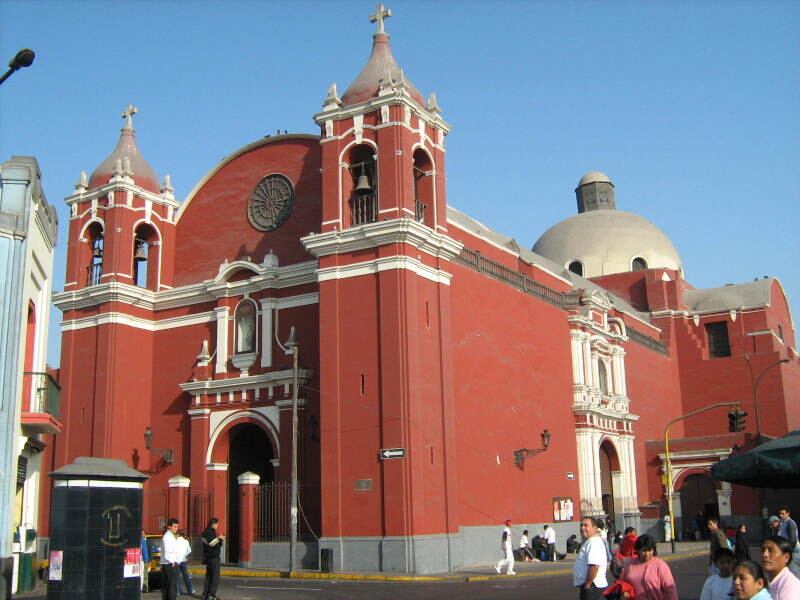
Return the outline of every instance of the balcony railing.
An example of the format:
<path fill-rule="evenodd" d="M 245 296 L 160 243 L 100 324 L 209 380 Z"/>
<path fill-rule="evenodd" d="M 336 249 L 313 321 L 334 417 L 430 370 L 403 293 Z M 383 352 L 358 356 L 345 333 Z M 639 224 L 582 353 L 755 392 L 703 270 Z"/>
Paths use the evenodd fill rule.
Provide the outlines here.
<path fill-rule="evenodd" d="M 24 388 L 31 391 L 28 398 L 27 411 L 23 402 L 23 410 L 27 412 L 36 413 L 48 413 L 57 419 L 60 415 L 60 396 L 61 388 L 49 374 L 45 372 L 24 372 L 25 383 Z"/>
<path fill-rule="evenodd" d="M 376 194 L 368 194 L 366 195 L 353 196 L 350 200 L 351 216 L 351 225 L 357 225 L 375 222 L 378 220 L 378 206 Z"/>
<path fill-rule="evenodd" d="M 420 223 L 425 224 L 425 210 L 427 209 L 427 205 L 419 200 L 415 200 L 415 220 Z"/>
<path fill-rule="evenodd" d="M 97 285 L 100 283 L 102 274 L 102 263 L 98 263 L 87 266 L 87 286 Z"/>

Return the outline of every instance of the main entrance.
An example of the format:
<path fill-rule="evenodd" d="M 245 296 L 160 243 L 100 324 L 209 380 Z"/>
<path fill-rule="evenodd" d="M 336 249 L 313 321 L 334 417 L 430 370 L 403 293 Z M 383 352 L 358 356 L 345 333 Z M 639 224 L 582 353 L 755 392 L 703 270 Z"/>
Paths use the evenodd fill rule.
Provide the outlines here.
<path fill-rule="evenodd" d="M 602 508 L 604 513 L 610 519 L 612 523 L 616 522 L 617 507 L 622 499 L 620 487 L 621 470 L 618 455 L 615 448 L 611 442 L 605 439 L 600 446 L 599 451 L 600 480 Z"/>
<path fill-rule="evenodd" d="M 239 537 L 240 525 L 238 483 L 237 477 L 241 474 L 249 471 L 260 476 L 262 484 L 274 482 L 274 468 L 271 461 L 274 457 L 271 443 L 266 432 L 255 424 L 249 423 L 244 423 L 231 428 L 228 469 L 228 497 L 227 558 L 228 562 L 239 562 Z"/>

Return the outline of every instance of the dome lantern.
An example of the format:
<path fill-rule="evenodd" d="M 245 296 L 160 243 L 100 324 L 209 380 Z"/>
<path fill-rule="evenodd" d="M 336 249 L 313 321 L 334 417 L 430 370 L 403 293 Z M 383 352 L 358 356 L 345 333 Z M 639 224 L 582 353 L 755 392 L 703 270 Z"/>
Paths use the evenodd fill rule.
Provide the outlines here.
<path fill-rule="evenodd" d="M 579 213 L 595 210 L 616 210 L 614 186 L 609 177 L 601 172 L 594 171 L 588 173 L 582 177 L 575 191 Z"/>

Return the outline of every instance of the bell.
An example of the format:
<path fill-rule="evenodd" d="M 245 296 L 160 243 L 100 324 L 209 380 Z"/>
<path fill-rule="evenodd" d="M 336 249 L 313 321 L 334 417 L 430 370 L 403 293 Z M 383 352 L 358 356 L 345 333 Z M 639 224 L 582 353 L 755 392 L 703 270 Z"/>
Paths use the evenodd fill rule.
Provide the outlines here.
<path fill-rule="evenodd" d="M 359 194 L 365 194 L 371 192 L 372 188 L 370 184 L 369 179 L 362 166 L 361 173 L 357 181 L 354 191 Z"/>
<path fill-rule="evenodd" d="M 137 242 L 137 244 L 134 256 L 134 261 L 138 262 L 142 262 L 147 260 L 146 245 L 144 242 Z"/>

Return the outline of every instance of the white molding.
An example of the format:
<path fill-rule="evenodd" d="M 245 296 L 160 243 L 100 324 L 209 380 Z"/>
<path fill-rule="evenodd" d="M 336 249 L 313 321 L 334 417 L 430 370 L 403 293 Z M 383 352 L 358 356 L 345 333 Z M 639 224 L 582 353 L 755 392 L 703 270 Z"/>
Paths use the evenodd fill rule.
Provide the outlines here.
<path fill-rule="evenodd" d="M 244 391 L 249 389 L 264 388 L 277 385 L 287 385 L 292 382 L 293 374 L 291 369 L 276 371 L 243 377 L 235 377 L 224 379 L 194 381 L 178 384 L 181 389 L 194 395 L 208 394 L 227 393 L 238 391 Z M 313 375 L 313 371 L 306 369 L 298 369 L 298 376 L 301 383 L 307 383 Z"/>
<path fill-rule="evenodd" d="M 181 206 L 180 202 L 169 198 L 161 194 L 152 192 L 134 184 L 117 180 L 119 181 L 109 182 L 103 185 L 88 191 L 81 191 L 75 194 L 70 195 L 65 198 L 66 205 L 79 204 L 92 201 L 107 196 L 109 192 L 122 191 L 131 192 L 143 199 L 151 201 L 155 204 L 161 205 L 175 209 Z M 102 207 L 98 206 L 98 208 L 112 208 L 124 207 L 125 205 L 115 203 L 109 207 Z"/>
<path fill-rule="evenodd" d="M 427 266 L 418 260 L 405 256 L 393 256 L 352 264 L 319 269 L 317 273 L 319 282 L 331 280 L 371 275 L 384 271 L 393 270 L 408 270 L 428 280 L 445 285 L 450 285 L 451 274 L 444 271 Z"/>
<path fill-rule="evenodd" d="M 300 239 L 305 249 L 317 257 L 350 252 L 386 245 L 401 243 L 407 244 L 434 257 L 451 260 L 459 255 L 464 246 L 459 242 L 445 235 L 440 234 L 410 218 L 401 217 L 397 219 L 366 224 L 342 230 L 309 235 Z"/>
<path fill-rule="evenodd" d="M 219 463 L 207 462 L 206 469 L 210 471 L 228 471 L 228 463 Z"/>
<path fill-rule="evenodd" d="M 65 320 L 60 323 L 62 332 L 73 331 L 110 324 L 119 324 L 147 331 L 160 331 L 179 327 L 190 326 L 215 321 L 215 312 L 207 312 L 198 314 L 175 317 L 161 320 L 152 320 L 117 312 L 110 312 L 77 319 Z"/>

